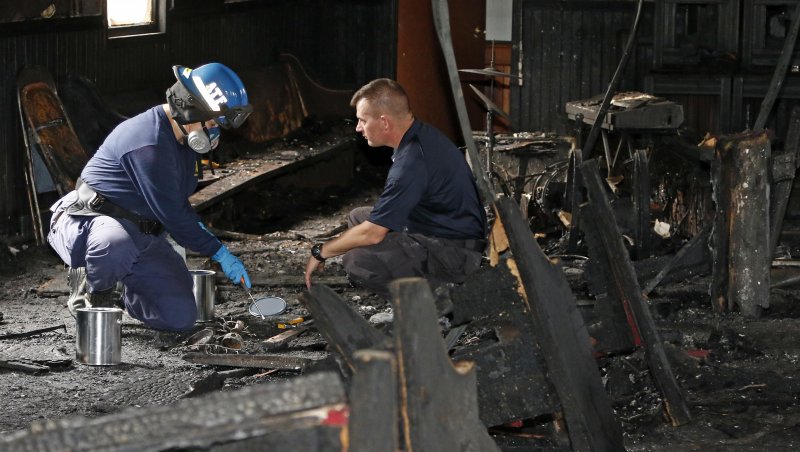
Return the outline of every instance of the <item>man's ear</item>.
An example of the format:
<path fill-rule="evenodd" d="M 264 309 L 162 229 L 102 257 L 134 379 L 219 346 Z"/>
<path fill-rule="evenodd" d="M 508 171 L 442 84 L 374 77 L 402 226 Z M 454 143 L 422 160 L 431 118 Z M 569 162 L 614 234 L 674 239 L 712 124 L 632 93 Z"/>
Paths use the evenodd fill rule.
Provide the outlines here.
<path fill-rule="evenodd" d="M 388 130 L 390 126 L 390 119 L 385 115 L 381 115 L 380 118 L 383 130 Z"/>

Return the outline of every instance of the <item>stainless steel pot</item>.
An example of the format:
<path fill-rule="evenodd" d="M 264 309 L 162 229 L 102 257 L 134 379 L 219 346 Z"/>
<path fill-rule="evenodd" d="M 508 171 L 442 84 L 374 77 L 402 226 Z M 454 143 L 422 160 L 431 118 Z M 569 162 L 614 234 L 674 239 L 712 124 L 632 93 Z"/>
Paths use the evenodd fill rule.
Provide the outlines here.
<path fill-rule="evenodd" d="M 76 309 L 76 357 L 79 362 L 89 365 L 107 366 L 119 364 L 121 360 L 121 338 L 122 310 L 118 308 L 100 308 L 88 307 Z"/>
<path fill-rule="evenodd" d="M 200 323 L 213 321 L 215 314 L 215 308 L 216 288 L 214 279 L 216 272 L 209 270 L 190 270 L 193 282 L 193 291 L 197 309 L 197 317 L 196 322 Z"/>

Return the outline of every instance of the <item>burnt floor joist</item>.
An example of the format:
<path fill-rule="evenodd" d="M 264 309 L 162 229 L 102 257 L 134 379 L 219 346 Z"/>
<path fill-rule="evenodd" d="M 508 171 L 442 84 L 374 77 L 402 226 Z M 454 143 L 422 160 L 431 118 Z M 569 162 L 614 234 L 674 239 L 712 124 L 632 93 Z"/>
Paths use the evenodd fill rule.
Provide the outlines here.
<path fill-rule="evenodd" d="M 334 143 L 297 151 L 298 155 L 297 159 L 288 161 L 283 158 L 281 149 L 259 154 L 257 159 L 239 159 L 226 165 L 226 169 L 230 174 L 217 180 L 202 188 L 190 196 L 189 201 L 196 211 L 200 212 L 246 189 L 273 178 L 294 172 L 303 168 L 315 165 L 344 152 L 353 152 L 355 148 L 355 135 L 333 138 Z"/>
<path fill-rule="evenodd" d="M 608 292 L 616 303 L 621 303 L 631 323 L 631 327 L 635 328 L 634 337 L 640 336 L 646 351 L 650 371 L 657 386 L 664 398 L 665 410 L 673 425 L 678 426 L 691 421 L 691 415 L 675 379 L 665 353 L 661 339 L 654 322 L 644 295 L 641 290 L 627 250 L 624 245 L 603 185 L 596 160 L 588 160 L 582 164 L 583 179 L 587 190 L 591 223 L 600 239 L 602 249 L 595 248 L 592 258 L 602 259 L 601 264 L 607 267 L 609 274 Z"/>

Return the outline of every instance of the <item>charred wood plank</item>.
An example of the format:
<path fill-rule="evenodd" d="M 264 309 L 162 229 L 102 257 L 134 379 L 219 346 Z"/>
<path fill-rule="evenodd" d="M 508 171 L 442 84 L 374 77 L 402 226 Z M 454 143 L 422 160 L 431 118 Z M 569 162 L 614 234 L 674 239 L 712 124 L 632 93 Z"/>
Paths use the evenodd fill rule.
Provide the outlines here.
<path fill-rule="evenodd" d="M 784 219 L 788 205 L 798 162 L 798 154 L 800 150 L 800 107 L 796 106 L 792 110 L 789 126 L 784 144 L 783 152 L 774 154 L 772 169 L 772 189 L 770 193 L 770 237 L 771 243 L 769 256 L 774 257 L 777 245 L 779 241 Z"/>
<path fill-rule="evenodd" d="M 388 338 L 377 330 L 344 300 L 329 287 L 319 284 L 313 284 L 310 292 L 301 294 L 299 298 L 311 313 L 316 322 L 317 329 L 327 341 L 330 346 L 339 352 L 351 371 L 356 368 L 354 354 L 358 349 L 385 349 L 388 344 Z"/>
<path fill-rule="evenodd" d="M 583 308 L 581 312 L 593 341 L 593 347 L 596 354 L 604 354 L 628 352 L 641 344 L 641 337 L 629 307 L 617 291 L 612 288 L 613 278 L 609 264 L 609 258 L 603 243 L 602 234 L 595 225 L 592 217 L 596 214 L 591 204 L 587 203 L 582 206 L 583 232 L 589 258 L 584 273 L 590 295 L 593 295 L 596 301 L 591 309 Z"/>
<path fill-rule="evenodd" d="M 427 282 L 421 278 L 401 278 L 390 283 L 394 312 L 394 341 L 400 376 L 401 409 L 406 450 L 410 451 L 456 450 L 499 451 L 478 416 L 478 408 L 474 364 L 465 362 L 453 363 L 449 357 L 440 333 L 433 295 Z"/>
<path fill-rule="evenodd" d="M 506 262 L 506 256 L 501 256 L 497 265 L 484 267 L 474 274 L 463 284 L 454 288 L 451 297 L 453 301 L 453 323 L 459 326 L 450 331 L 469 326 L 490 329 L 494 336 L 466 346 L 455 348 L 452 355 L 455 361 L 471 361 L 475 363 L 478 386 L 479 416 L 486 426 L 495 426 L 516 420 L 533 418 L 539 415 L 553 413 L 561 410 L 552 384 L 545 375 L 544 361 L 536 340 L 535 327 L 523 299 L 517 291 L 517 281 Z M 447 349 L 451 348 L 446 337 Z"/>
<path fill-rule="evenodd" d="M 63 329 L 65 333 L 67 330 L 66 325 L 62 323 L 63 324 L 48 327 L 40 328 L 23 332 L 13 333 L 6 333 L 0 335 L 0 340 L 10 339 L 15 338 L 24 338 L 47 332 L 55 331 Z"/>
<path fill-rule="evenodd" d="M 352 147 L 354 143 L 354 137 L 347 137 L 342 141 L 316 149 L 310 154 L 294 162 L 289 162 L 278 160 L 263 160 L 256 163 L 240 161 L 228 166 L 236 172 L 202 188 L 190 196 L 189 200 L 194 209 L 199 212 L 256 184 L 275 177 L 296 171 L 301 168 L 312 165 Z"/>
<path fill-rule="evenodd" d="M 646 285 L 643 290 L 643 294 L 646 296 L 671 273 L 676 271 L 678 267 L 687 263 L 691 262 L 692 258 L 699 255 L 705 258 L 710 232 L 710 227 L 705 227 L 702 231 L 686 243 Z"/>
<path fill-rule="evenodd" d="M 573 253 L 577 252 L 580 235 L 580 206 L 584 199 L 583 190 L 583 186 L 580 169 L 583 159 L 581 149 L 574 148 L 571 152 L 568 166 L 567 181 L 567 189 L 565 195 L 566 206 L 571 215 L 570 223 L 567 229 L 568 238 L 567 253 Z"/>
<path fill-rule="evenodd" d="M 261 348 L 267 351 L 273 351 L 281 348 L 289 342 L 308 330 L 308 327 L 304 326 L 299 327 L 282 332 L 265 340 L 260 343 Z"/>
<path fill-rule="evenodd" d="M 50 368 L 48 366 L 24 359 L 0 359 L 0 368 L 19 371 L 27 373 L 36 374 L 49 372 Z"/>
<path fill-rule="evenodd" d="M 523 219 L 518 209 L 509 199 L 500 198 L 493 204 L 497 214 L 491 237 L 491 255 L 493 264 L 499 263 L 496 259 L 500 253 L 511 252 L 511 257 L 505 263 L 518 279 L 516 290 L 521 294 L 527 311 L 532 318 L 537 341 L 543 354 L 548 376 L 553 385 L 563 408 L 573 450 L 624 450 L 621 428 L 614 417 L 610 402 L 602 385 L 597 365 L 591 353 L 590 338 L 582 319 L 576 308 L 575 299 L 561 269 L 553 265 L 538 246 L 531 233 L 527 221 Z"/>
<path fill-rule="evenodd" d="M 251 354 L 212 354 L 200 352 L 190 352 L 183 355 L 182 359 L 194 364 L 236 367 L 263 368 L 289 370 L 301 370 L 311 363 L 312 359 L 304 358 L 292 357 L 281 355 Z"/>
<path fill-rule="evenodd" d="M 769 270 L 772 257 L 769 252 L 771 247 L 769 212 L 769 171 L 768 164 L 771 153 L 770 141 L 766 133 L 748 133 L 744 134 L 719 137 L 715 150 L 715 158 L 712 164 L 713 184 L 717 207 L 712 235 L 713 266 L 712 271 L 711 299 L 714 309 L 719 312 L 733 310 L 736 306 L 747 316 L 755 317 L 760 315 L 761 308 L 769 308 Z"/>
<path fill-rule="evenodd" d="M 343 385 L 335 373 L 321 372 L 276 383 L 250 386 L 233 392 L 214 393 L 206 396 L 182 400 L 172 405 L 128 409 L 116 414 L 91 419 L 71 418 L 36 423 L 26 430 L 0 439 L 0 449 L 10 451 L 118 450 L 157 451 L 181 450 L 284 450 L 289 443 L 296 451 L 343 451 L 342 438 L 347 421 L 347 409 Z"/>
<path fill-rule="evenodd" d="M 349 440 L 351 451 L 392 452 L 399 450 L 397 389 L 397 375 L 396 360 L 391 352 L 376 350 L 359 350 L 354 355 L 356 368 L 349 393 L 350 408 L 349 431 Z"/>
<path fill-rule="evenodd" d="M 602 240 L 612 278 L 611 288 L 622 302 L 633 319 L 638 332 L 643 339 L 650 371 L 657 386 L 664 397 L 666 412 L 674 426 L 684 425 L 692 419 L 682 394 L 676 382 L 646 300 L 640 289 L 634 270 L 618 229 L 600 177 L 597 162 L 592 159 L 583 164 L 582 170 L 591 209 L 593 222 Z"/>

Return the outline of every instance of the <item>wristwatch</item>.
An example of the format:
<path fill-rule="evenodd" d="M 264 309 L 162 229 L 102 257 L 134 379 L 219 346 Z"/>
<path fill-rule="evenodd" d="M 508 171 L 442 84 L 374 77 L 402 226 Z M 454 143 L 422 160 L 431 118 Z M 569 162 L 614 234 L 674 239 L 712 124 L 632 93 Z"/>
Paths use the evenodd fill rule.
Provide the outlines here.
<path fill-rule="evenodd" d="M 327 259 L 322 256 L 322 248 L 323 244 L 321 243 L 317 243 L 311 247 L 311 255 L 320 262 L 323 262 Z"/>

